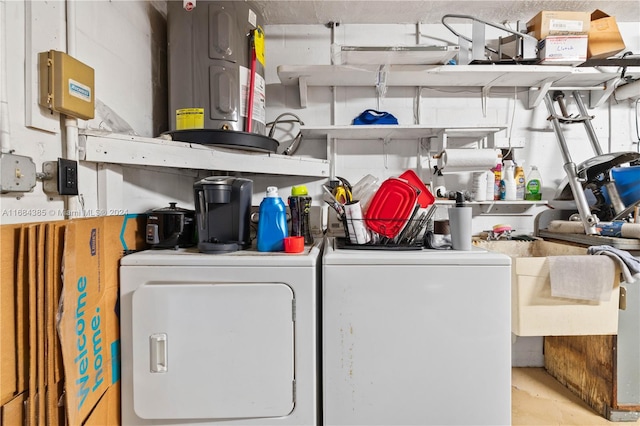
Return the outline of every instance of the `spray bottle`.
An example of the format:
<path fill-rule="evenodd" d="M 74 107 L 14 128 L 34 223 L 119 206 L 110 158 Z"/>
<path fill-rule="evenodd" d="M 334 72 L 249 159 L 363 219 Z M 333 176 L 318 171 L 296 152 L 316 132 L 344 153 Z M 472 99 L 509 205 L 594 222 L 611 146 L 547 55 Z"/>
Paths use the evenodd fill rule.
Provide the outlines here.
<path fill-rule="evenodd" d="M 515 168 L 512 160 L 505 160 L 505 169 L 502 178 L 502 182 L 504 182 L 504 198 L 500 198 L 508 201 L 512 201 L 516 200 L 516 191 Z"/>
<path fill-rule="evenodd" d="M 447 193 L 445 184 L 445 180 L 441 170 L 436 166 L 434 166 L 434 193 L 436 197 L 441 198 L 447 198 Z"/>

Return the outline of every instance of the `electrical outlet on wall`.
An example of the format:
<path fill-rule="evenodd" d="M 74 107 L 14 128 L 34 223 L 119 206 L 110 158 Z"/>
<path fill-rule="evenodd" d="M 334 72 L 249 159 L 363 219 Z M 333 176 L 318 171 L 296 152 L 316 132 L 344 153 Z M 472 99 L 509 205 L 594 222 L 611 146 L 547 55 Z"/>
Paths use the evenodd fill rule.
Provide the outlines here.
<path fill-rule="evenodd" d="M 59 158 L 58 161 L 58 172 L 57 176 L 58 188 L 59 195 L 78 195 L 78 165 L 77 161 Z"/>

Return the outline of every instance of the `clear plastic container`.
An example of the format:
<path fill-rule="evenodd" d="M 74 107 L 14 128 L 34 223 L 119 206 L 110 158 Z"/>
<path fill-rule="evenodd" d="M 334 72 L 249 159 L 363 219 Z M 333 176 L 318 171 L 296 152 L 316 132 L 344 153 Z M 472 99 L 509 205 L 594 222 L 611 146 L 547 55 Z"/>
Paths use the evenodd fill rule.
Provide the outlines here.
<path fill-rule="evenodd" d="M 379 188 L 380 186 L 379 179 L 375 177 L 370 174 L 367 174 L 361 179 L 353 185 L 352 190 L 352 199 L 355 201 L 359 201 L 363 212 L 366 212 L 372 197 Z"/>
<path fill-rule="evenodd" d="M 266 196 L 260 204 L 257 237 L 257 250 L 263 252 L 284 251 L 284 238 L 288 236 L 288 229 L 286 215 L 286 207 L 284 202 L 278 195 L 278 188 L 270 185 L 267 189 Z"/>

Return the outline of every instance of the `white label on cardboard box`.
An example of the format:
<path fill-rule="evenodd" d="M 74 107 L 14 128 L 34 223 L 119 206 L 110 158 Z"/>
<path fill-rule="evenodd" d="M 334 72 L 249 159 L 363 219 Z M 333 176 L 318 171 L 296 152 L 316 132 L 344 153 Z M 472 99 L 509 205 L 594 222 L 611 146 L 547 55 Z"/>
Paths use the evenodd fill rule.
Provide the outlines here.
<path fill-rule="evenodd" d="M 560 62 L 578 62 L 586 60 L 588 38 L 585 34 L 584 36 L 549 36 L 540 43 L 540 57 L 543 61 Z"/>
<path fill-rule="evenodd" d="M 579 33 L 584 31 L 582 21 L 573 20 L 555 19 L 549 19 L 549 32 L 555 32 L 553 31 L 564 32 L 572 32 Z"/>

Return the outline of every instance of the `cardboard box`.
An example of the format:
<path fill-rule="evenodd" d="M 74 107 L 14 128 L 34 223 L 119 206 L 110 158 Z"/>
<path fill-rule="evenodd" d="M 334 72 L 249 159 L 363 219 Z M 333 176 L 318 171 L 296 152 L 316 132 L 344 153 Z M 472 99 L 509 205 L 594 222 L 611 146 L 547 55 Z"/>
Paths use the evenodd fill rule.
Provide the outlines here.
<path fill-rule="evenodd" d="M 19 258 L 20 240 L 22 229 L 22 225 L 4 225 L 0 231 L 0 239 L 2 246 L 0 253 L 0 388 L 0 405 L 7 403 L 25 388 L 24 383 L 18 385 L 18 371 L 24 372 L 24 359 L 18 353 L 18 325 L 20 331 L 24 332 L 22 323 L 18 322 L 19 311 L 23 311 L 22 305 L 17 303 L 17 277 L 18 267 L 15 261 Z"/>
<path fill-rule="evenodd" d="M 550 35 L 581 35 L 588 34 L 590 27 L 591 19 L 589 13 L 585 12 L 569 11 L 540 11 L 535 17 L 528 21 L 527 26 L 527 32 L 539 40 L 543 40 Z"/>
<path fill-rule="evenodd" d="M 540 63 L 545 64 L 568 65 L 580 64 L 586 61 L 587 57 L 588 35 L 565 35 L 563 36 L 547 36 L 544 40 L 540 41 L 538 46 Z"/>
<path fill-rule="evenodd" d="M 94 409 L 84 423 L 83 426 L 100 426 L 109 425 L 111 426 L 120 424 L 121 415 L 120 402 L 121 395 L 120 388 L 120 382 L 117 383 L 109 387 Z"/>
<path fill-rule="evenodd" d="M 15 397 L 4 405 L 0 407 L 0 426 L 10 426 L 23 425 L 27 424 L 25 416 L 24 405 L 26 401 L 26 395 L 23 393 Z"/>
<path fill-rule="evenodd" d="M 588 34 L 589 37 L 587 57 L 597 59 L 607 58 L 616 54 L 625 49 L 625 45 L 617 25 L 616 19 L 599 10 L 595 10 L 591 15 L 591 22 Z"/>
<path fill-rule="evenodd" d="M 33 224 L 3 225 L 0 230 L 2 243 L 1 260 L 0 299 L 2 303 L 0 319 L 1 350 L 0 363 L 0 404 L 4 404 L 15 395 L 21 394 L 26 408 L 23 414 L 32 423 L 39 419 L 46 419 L 47 425 L 61 425 L 64 417 L 60 416 L 59 401 L 63 394 L 60 349 L 56 328 L 56 312 L 59 300 L 61 285 L 60 273 L 62 245 L 61 236 L 64 230 L 64 222 L 48 222 Z"/>
<path fill-rule="evenodd" d="M 541 241 L 530 242 L 510 241 L 475 242 L 475 244 L 486 249 L 506 254 L 512 257 L 512 333 L 521 336 L 560 336 L 583 335 L 617 335 L 620 286 L 619 273 L 615 278 L 610 301 L 596 302 L 552 297 L 547 256 L 587 255 L 586 248 L 564 244 Z"/>
<path fill-rule="evenodd" d="M 118 275 L 119 261 L 126 250 L 144 247 L 143 219 L 126 216 L 110 216 L 96 218 L 73 220 L 67 225 L 65 234 L 63 300 L 58 328 L 61 343 L 65 377 L 66 409 L 68 425 L 83 425 L 91 413 L 93 424 L 112 424 L 106 419 L 97 418 L 98 414 L 92 414 L 99 401 L 103 400 L 111 386 L 117 384 L 120 378 L 119 319 L 117 304 L 119 289 Z"/>

